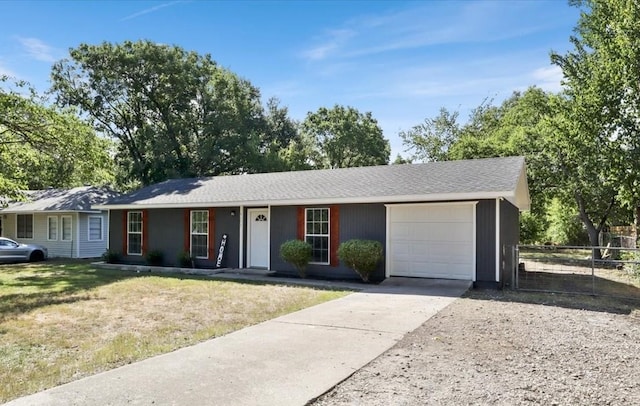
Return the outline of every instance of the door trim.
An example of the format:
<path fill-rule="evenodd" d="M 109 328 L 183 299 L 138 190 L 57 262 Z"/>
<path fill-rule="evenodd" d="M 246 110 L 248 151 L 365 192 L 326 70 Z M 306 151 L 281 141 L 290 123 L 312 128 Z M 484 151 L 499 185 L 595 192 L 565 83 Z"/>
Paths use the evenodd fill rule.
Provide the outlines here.
<path fill-rule="evenodd" d="M 270 250 L 270 211 L 268 206 L 263 208 L 248 208 L 247 211 L 247 240 L 246 238 L 247 246 L 246 261 L 249 268 L 253 266 L 251 262 L 251 245 L 252 231 L 251 227 L 253 222 L 253 213 L 258 212 L 267 212 L 267 257 L 266 255 L 267 266 L 266 267 L 268 271 L 270 268 L 270 260 L 269 256 Z M 263 266 L 258 266 L 261 268 Z"/>

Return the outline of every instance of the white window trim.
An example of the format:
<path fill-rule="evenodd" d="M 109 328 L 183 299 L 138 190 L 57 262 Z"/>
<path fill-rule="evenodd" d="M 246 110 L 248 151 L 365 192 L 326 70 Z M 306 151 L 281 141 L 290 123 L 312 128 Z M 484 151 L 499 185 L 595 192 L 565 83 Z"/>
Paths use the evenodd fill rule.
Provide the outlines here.
<path fill-rule="evenodd" d="M 33 213 L 30 214 L 28 213 L 24 214 L 16 214 L 16 221 L 15 225 L 16 229 L 16 239 L 25 240 L 32 240 L 34 239 L 35 231 L 35 226 L 34 221 L 35 221 Z M 18 237 L 18 217 L 20 216 L 31 216 L 32 220 L 32 228 L 31 232 L 32 236 L 31 238 L 23 237 Z"/>
<path fill-rule="evenodd" d="M 304 236 L 306 241 L 308 237 L 327 237 L 327 245 L 328 249 L 327 262 L 309 262 L 309 264 L 322 265 L 330 265 L 331 257 L 331 213 L 330 208 L 326 207 L 312 207 L 310 208 L 305 208 L 305 213 L 304 222 L 305 220 L 304 229 L 305 233 Z M 328 234 L 307 234 L 307 215 L 310 210 L 327 210 L 327 216 Z"/>
<path fill-rule="evenodd" d="M 103 217 L 101 216 L 88 216 L 87 223 L 87 241 L 95 242 L 99 242 L 104 240 L 104 224 Z M 98 239 L 92 239 L 91 236 L 91 220 L 93 219 L 99 219 L 100 221 L 100 238 Z"/>
<path fill-rule="evenodd" d="M 61 215 L 60 227 L 61 231 L 60 232 L 60 240 L 68 242 L 69 241 L 73 241 L 73 217 L 70 215 L 63 215 L 62 217 Z M 71 233 L 70 238 L 65 239 L 64 236 L 64 223 L 65 219 L 68 219 L 71 223 L 70 222 L 70 227 Z"/>
<path fill-rule="evenodd" d="M 126 221 L 127 227 L 127 255 L 132 256 L 142 256 L 143 250 L 142 242 L 143 242 L 144 223 L 143 212 L 141 211 L 128 211 L 127 214 L 127 223 Z M 136 213 L 140 215 L 141 223 L 141 230 L 138 232 L 132 232 L 129 230 L 130 220 L 130 215 Z M 136 252 L 134 253 L 130 252 L 130 235 L 134 234 L 140 234 L 140 252 Z"/>
<path fill-rule="evenodd" d="M 196 256 L 193 258 L 200 259 L 209 259 L 209 243 L 210 245 L 209 236 L 209 210 L 191 210 L 190 213 L 190 242 L 189 240 L 190 255 L 193 255 L 193 235 L 205 235 L 207 243 L 206 245 L 207 249 L 206 252 L 207 252 L 206 256 Z M 193 231 L 193 218 L 195 213 L 206 213 L 206 225 L 207 229 L 205 233 L 197 233 Z"/>
<path fill-rule="evenodd" d="M 56 216 L 47 216 L 47 241 L 56 241 L 58 240 L 59 232 L 59 218 Z M 50 228 L 51 223 L 50 222 L 51 219 L 55 219 L 56 229 L 55 238 L 49 238 L 51 237 Z"/>

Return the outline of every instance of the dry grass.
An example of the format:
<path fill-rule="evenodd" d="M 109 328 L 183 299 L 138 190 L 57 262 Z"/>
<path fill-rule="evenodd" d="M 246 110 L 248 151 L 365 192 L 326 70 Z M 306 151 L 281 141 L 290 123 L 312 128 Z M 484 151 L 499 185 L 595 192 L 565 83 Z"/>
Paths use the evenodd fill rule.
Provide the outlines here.
<path fill-rule="evenodd" d="M 176 276 L 141 276 L 114 271 L 93 270 L 87 263 L 63 261 L 38 264 L 0 266 L 0 402 L 5 401 L 155 355 L 167 352 L 240 329 L 284 314 L 342 296 L 348 293 L 287 286 L 214 281 L 196 277 Z"/>

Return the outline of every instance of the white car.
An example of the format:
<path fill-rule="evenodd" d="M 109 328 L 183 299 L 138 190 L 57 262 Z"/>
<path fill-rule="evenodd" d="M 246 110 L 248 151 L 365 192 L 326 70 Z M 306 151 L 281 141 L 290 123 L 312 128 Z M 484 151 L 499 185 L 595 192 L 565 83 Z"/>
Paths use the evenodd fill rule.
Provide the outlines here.
<path fill-rule="evenodd" d="M 46 260 L 48 257 L 48 251 L 46 247 L 34 244 L 21 244 L 8 238 L 0 237 L 0 262 L 11 262 L 28 261 L 33 262 Z"/>

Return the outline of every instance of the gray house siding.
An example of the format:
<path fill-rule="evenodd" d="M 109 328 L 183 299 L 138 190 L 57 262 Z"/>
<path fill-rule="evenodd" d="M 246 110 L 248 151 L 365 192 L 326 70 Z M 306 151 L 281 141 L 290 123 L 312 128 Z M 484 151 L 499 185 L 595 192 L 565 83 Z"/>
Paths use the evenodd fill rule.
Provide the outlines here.
<path fill-rule="evenodd" d="M 339 206 L 339 243 L 355 238 L 362 239 L 370 239 L 380 241 L 384 246 L 386 238 L 386 207 L 382 204 L 348 204 Z M 297 206 L 285 206 L 283 207 L 271 207 L 271 221 L 270 242 L 271 270 L 288 274 L 298 274 L 294 267 L 280 259 L 279 248 L 282 243 L 291 239 L 297 239 Z M 310 264 L 307 269 L 308 276 L 336 279 L 356 279 L 360 277 L 353 271 L 341 263 L 337 266 Z M 378 269 L 371 278 L 375 281 L 384 279 L 384 266 L 382 262 Z M 330 207 L 320 205 L 308 207 Z"/>
<path fill-rule="evenodd" d="M 163 252 L 163 264 L 170 266 L 177 266 L 180 254 L 184 252 L 186 244 L 185 222 L 185 209 L 147 209 L 146 242 L 145 252 L 156 250 Z M 215 266 L 221 239 L 223 234 L 228 234 L 223 266 L 230 267 L 238 267 L 239 247 L 237 243 L 239 236 L 239 223 L 238 216 L 231 216 L 232 209 L 238 214 L 238 208 L 215 208 L 214 213 L 214 241 L 210 241 L 210 253 L 212 253 L 208 259 L 195 259 L 196 267 L 211 268 Z M 124 262 L 131 263 L 145 263 L 144 255 L 126 255 L 126 242 L 125 225 L 123 216 L 124 210 L 111 210 L 110 217 L 110 223 L 109 244 L 110 250 L 120 253 Z M 196 210 L 206 210 L 200 208 Z"/>
<path fill-rule="evenodd" d="M 519 243 L 519 209 L 506 200 L 502 200 L 500 204 L 500 216 L 501 254 L 501 286 L 512 286 L 514 264 L 513 247 Z"/>
<path fill-rule="evenodd" d="M 495 246 L 496 230 L 496 217 L 495 200 L 480 200 L 476 207 L 476 285 L 482 286 L 488 282 L 495 283 L 495 271 L 496 251 Z"/>

